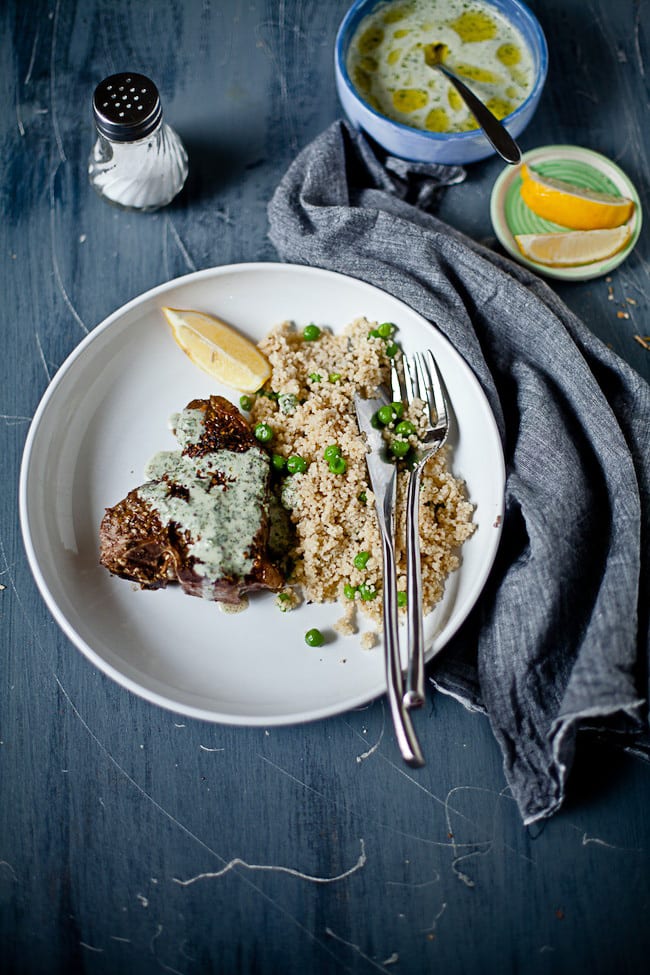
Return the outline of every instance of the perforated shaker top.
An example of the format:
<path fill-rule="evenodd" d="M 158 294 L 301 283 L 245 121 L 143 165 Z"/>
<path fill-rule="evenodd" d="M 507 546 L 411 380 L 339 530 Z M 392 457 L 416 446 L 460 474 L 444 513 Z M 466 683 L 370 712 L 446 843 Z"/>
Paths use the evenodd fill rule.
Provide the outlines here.
<path fill-rule="evenodd" d="M 118 142 L 129 142 L 144 138 L 156 129 L 162 118 L 162 107 L 156 85 L 146 76 L 136 73 L 125 72 L 107 77 L 96 87 L 93 98 L 93 113 L 98 131 L 110 140 Z"/>

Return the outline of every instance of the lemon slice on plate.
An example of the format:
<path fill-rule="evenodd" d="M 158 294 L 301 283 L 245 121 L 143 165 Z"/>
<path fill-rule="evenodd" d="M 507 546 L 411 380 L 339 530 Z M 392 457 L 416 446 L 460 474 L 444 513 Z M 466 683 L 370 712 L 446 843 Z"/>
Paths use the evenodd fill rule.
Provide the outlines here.
<path fill-rule="evenodd" d="M 245 393 L 256 393 L 271 376 L 270 363 L 253 342 L 229 325 L 209 314 L 192 310 L 180 310 L 163 306 L 162 310 L 172 330 L 173 338 L 179 346 L 197 366 L 226 386 Z"/>
<path fill-rule="evenodd" d="M 620 251 L 628 242 L 631 236 L 631 228 L 627 225 L 621 227 L 597 230 L 515 235 L 515 240 L 520 251 L 523 256 L 537 263 L 553 267 L 574 267 L 608 259 Z"/>
<path fill-rule="evenodd" d="M 524 163 L 521 169 L 521 182 L 520 192 L 523 202 L 539 217 L 576 230 L 589 230 L 618 227 L 627 222 L 634 211 L 634 202 L 626 196 L 600 192 L 594 189 L 579 186 L 563 180 L 542 175 Z"/>

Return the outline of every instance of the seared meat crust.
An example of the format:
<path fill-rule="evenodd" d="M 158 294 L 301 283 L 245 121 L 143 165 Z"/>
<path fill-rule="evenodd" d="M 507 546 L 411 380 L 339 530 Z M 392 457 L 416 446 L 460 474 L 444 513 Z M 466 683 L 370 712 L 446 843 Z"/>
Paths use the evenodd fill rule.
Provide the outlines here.
<path fill-rule="evenodd" d="M 214 579 L 197 570 L 197 560 L 191 553 L 192 544 L 197 541 L 175 520 L 164 523 L 152 504 L 140 495 L 137 487 L 113 507 L 107 508 L 100 527 L 100 562 L 113 574 L 135 582 L 143 589 L 162 589 L 171 581 L 178 582 L 185 593 L 234 604 L 238 603 L 245 592 L 260 589 L 279 589 L 283 583 L 282 574 L 268 557 L 267 548 L 269 529 L 267 507 L 260 511 L 259 529 L 253 537 L 240 540 L 252 568 L 243 576 L 228 574 Z M 208 459 L 218 451 L 241 453 L 260 448 L 243 417 L 229 401 L 213 395 L 207 400 L 192 400 L 186 409 L 204 412 L 203 430 L 197 440 L 185 444 L 182 453 L 187 457 Z M 218 506 L 223 491 L 237 489 L 220 471 L 212 469 L 209 475 L 210 495 Z M 186 486 L 174 482 L 173 476 L 165 474 L 162 479 L 170 496 L 188 501 L 190 492 Z"/>

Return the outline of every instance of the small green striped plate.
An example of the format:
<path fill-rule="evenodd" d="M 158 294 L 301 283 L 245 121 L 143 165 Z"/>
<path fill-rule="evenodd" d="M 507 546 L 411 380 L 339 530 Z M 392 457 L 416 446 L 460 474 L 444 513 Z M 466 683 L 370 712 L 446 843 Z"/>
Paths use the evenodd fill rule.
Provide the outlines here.
<path fill-rule="evenodd" d="M 639 237 L 642 221 L 642 210 L 637 190 L 623 171 L 606 157 L 591 150 L 569 145 L 553 145 L 532 150 L 524 154 L 519 166 L 507 166 L 495 182 L 491 196 L 490 215 L 495 234 L 506 251 L 520 263 L 548 277 L 566 280 L 584 281 L 607 274 L 620 264 L 631 252 Z M 541 265 L 522 256 L 514 239 L 515 234 L 560 232 L 569 229 L 539 217 L 528 208 L 521 198 L 520 189 L 522 181 L 520 173 L 523 163 L 528 163 L 543 175 L 563 180 L 584 188 L 628 197 L 634 201 L 635 207 L 630 223 L 632 234 L 626 247 L 609 259 L 571 268 L 555 268 Z"/>

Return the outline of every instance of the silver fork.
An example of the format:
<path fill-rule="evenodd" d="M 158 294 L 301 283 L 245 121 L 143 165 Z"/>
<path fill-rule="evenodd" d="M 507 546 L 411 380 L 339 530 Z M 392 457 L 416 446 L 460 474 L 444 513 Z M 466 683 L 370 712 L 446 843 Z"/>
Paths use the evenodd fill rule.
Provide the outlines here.
<path fill-rule="evenodd" d="M 403 356 L 404 379 L 403 383 L 394 364 L 392 370 L 393 397 L 410 405 L 415 398 L 424 401 L 426 409 L 426 429 L 421 433 L 415 463 L 410 474 L 407 493 L 406 514 L 408 653 L 408 665 L 404 703 L 408 708 L 421 706 L 425 700 L 424 675 L 424 642 L 422 600 L 422 584 L 419 529 L 419 493 L 422 470 L 427 460 L 445 444 L 449 430 L 449 403 L 433 353 L 429 350 L 424 353 L 415 353 L 412 357 Z"/>
<path fill-rule="evenodd" d="M 396 566 L 394 543 L 394 524 L 396 469 L 395 462 L 387 457 L 386 445 L 381 432 L 373 422 L 373 418 L 380 407 L 385 405 L 391 400 L 385 391 L 378 389 L 376 397 L 366 399 L 357 394 L 353 397 L 360 431 L 365 435 L 367 447 L 366 460 L 373 492 L 382 545 L 383 567 L 383 638 L 388 701 L 397 739 L 403 759 L 409 766 L 418 767 L 424 765 L 424 759 L 407 709 L 404 702 L 404 690 L 399 643 L 397 615 Z"/>

